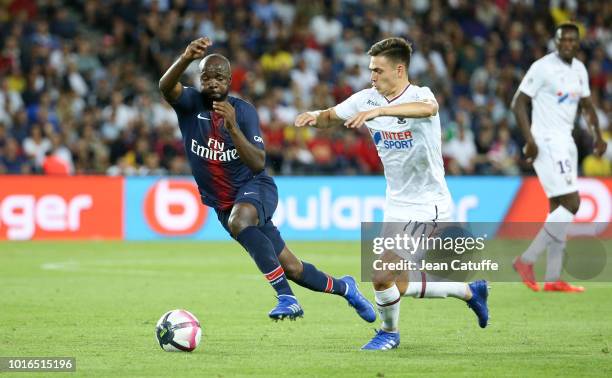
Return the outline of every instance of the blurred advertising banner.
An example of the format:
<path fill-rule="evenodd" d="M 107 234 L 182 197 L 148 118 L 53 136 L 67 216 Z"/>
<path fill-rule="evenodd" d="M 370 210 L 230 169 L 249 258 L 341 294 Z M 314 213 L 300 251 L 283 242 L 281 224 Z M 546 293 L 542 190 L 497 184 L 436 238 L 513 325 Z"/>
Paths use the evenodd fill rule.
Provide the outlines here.
<path fill-rule="evenodd" d="M 123 179 L 97 176 L 59 177 L 27 176 L 10 176 L 0 175 L 0 239 L 17 240 L 66 239 L 121 239 L 123 235 Z"/>
<path fill-rule="evenodd" d="M 201 205 L 199 193 L 191 177 L 81 177 L 59 178 L 36 176 L 0 176 L 0 239 L 98 239 L 153 240 L 168 239 L 231 240 L 218 221 L 215 211 Z M 361 222 L 382 222 L 385 199 L 385 181 L 383 177 L 275 177 L 279 193 L 279 202 L 273 220 L 287 240 L 360 240 Z M 487 234 L 509 239 L 523 239 L 532 237 L 538 230 L 548 211 L 548 202 L 536 178 L 504 177 L 448 177 L 447 181 L 454 201 L 453 215 L 456 222 L 487 222 Z M 581 197 L 581 206 L 569 235 L 594 235 L 612 239 L 612 228 L 608 226 L 612 215 L 612 179 L 580 178 L 578 184 Z"/>
<path fill-rule="evenodd" d="M 370 221 L 381 220 L 384 202 L 385 182 L 381 177 L 364 178 L 342 177 L 275 177 L 279 192 L 279 202 L 273 219 L 285 239 L 300 240 L 359 240 L 361 220 L 366 219 Z M 127 240 L 148 240 L 164 238 L 182 238 L 206 240 L 231 240 L 217 219 L 215 211 L 200 204 L 200 197 L 193 180 L 189 178 L 127 178 L 125 188 L 126 203 L 125 210 L 126 225 L 125 236 Z"/>
<path fill-rule="evenodd" d="M 609 223 L 612 219 L 612 179 L 578 178 L 578 187 L 580 198 L 580 206 L 573 223 L 568 230 L 568 235 L 578 237 L 584 236 L 588 237 L 595 236 L 606 239 L 612 239 L 612 227 Z M 548 213 L 548 200 L 536 177 L 527 177 L 522 180 L 522 184 L 514 199 L 513 204 L 503 220 L 504 222 L 498 232 L 498 237 L 509 239 L 528 239 L 534 237 L 537 233 Z"/>
<path fill-rule="evenodd" d="M 292 240 L 359 240 L 361 222 L 381 222 L 383 218 L 385 183 L 384 177 L 275 177 L 279 193 L 279 203 L 273 219 L 285 239 Z M 125 237 L 129 240 L 145 240 L 171 238 L 184 238 L 204 240 L 230 240 L 228 235 L 220 225 L 213 210 L 196 205 L 199 201 L 199 194 L 191 178 L 127 178 L 126 183 L 126 220 Z M 489 234 L 509 238 L 529 238 L 533 228 L 546 218 L 548 203 L 536 178 L 504 177 L 448 177 L 447 181 L 454 201 L 454 219 L 459 222 L 487 222 Z M 612 180 L 579 179 L 582 202 L 577 221 L 582 223 L 586 221 L 598 222 L 598 230 L 610 221 L 610 198 Z M 519 223 L 509 232 L 503 228 L 503 222 Z M 525 228 L 519 225 L 523 222 L 527 222 Z"/>
<path fill-rule="evenodd" d="M 193 179 L 186 177 L 156 178 L 151 177 L 135 177 L 126 179 L 125 188 L 125 240 L 187 239 L 210 240 L 226 240 L 225 232 L 217 220 L 215 211 L 201 204 L 200 195 Z"/>

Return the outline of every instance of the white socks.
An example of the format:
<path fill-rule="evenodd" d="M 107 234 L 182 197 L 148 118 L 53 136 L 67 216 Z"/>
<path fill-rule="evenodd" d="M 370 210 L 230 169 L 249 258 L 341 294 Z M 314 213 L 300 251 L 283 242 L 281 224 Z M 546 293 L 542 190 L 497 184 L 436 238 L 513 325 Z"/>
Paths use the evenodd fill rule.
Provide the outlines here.
<path fill-rule="evenodd" d="M 407 290 L 404 296 L 411 296 L 417 298 L 445 298 L 448 296 L 465 300 L 467 292 L 467 284 L 459 282 L 427 282 L 424 277 L 423 281 L 417 282 L 409 282 Z M 400 309 L 400 303 L 401 295 L 395 283 L 390 288 L 380 291 L 375 291 L 375 297 L 376 303 L 382 322 L 381 329 L 388 332 L 398 332 L 398 328 Z"/>
<path fill-rule="evenodd" d="M 533 264 L 538 258 L 543 251 L 551 242 L 555 242 L 557 244 L 564 244 L 566 239 L 568 227 L 573 220 L 574 215 L 563 206 L 558 206 L 554 211 L 548 214 L 544 224 L 533 241 L 527 249 L 521 256 L 522 261 L 529 264 Z"/>
<path fill-rule="evenodd" d="M 465 300 L 468 289 L 467 288 L 467 284 L 462 282 L 453 282 L 427 281 L 425 274 L 422 274 L 421 281 L 412 281 L 408 283 L 408 287 L 403 296 L 410 296 L 416 298 L 445 298 L 448 296 Z"/>
<path fill-rule="evenodd" d="M 548 246 L 547 259 L 546 271 L 545 278 L 545 282 L 555 282 L 560 280 L 560 278 L 563 266 L 564 251 L 565 247 L 565 243 L 560 243 L 556 241 L 551 241 Z"/>
<path fill-rule="evenodd" d="M 382 322 L 381 328 L 385 331 L 390 332 L 398 332 L 398 327 L 400 308 L 400 299 L 401 297 L 398 288 L 394 282 L 390 288 L 380 291 L 375 291 L 375 297 L 376 303 Z"/>

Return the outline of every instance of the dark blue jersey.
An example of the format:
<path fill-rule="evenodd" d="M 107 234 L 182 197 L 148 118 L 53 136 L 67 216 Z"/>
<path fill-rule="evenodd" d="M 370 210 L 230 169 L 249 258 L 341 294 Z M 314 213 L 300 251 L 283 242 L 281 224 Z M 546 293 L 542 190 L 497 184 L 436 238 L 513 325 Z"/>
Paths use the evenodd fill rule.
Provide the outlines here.
<path fill-rule="evenodd" d="M 183 87 L 182 93 L 176 102 L 171 104 L 177 114 L 183 142 L 186 154 L 204 204 L 214 208 L 224 210 L 232 207 L 239 188 L 255 176 L 266 175 L 265 171 L 255 175 L 241 160 L 229 133 L 223 125 L 224 119 L 218 114 L 210 110 L 211 102 L 200 92 L 192 87 Z M 230 96 L 226 99 L 235 109 L 237 123 L 247 140 L 261 150 L 264 146 L 257 113 L 253 105 L 241 99 Z"/>

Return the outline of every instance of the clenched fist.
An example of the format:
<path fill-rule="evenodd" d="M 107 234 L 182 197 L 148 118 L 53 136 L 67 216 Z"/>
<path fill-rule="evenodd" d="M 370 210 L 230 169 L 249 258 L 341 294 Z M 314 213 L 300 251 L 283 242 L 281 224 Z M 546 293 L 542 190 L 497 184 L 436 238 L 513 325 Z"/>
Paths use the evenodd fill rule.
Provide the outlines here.
<path fill-rule="evenodd" d="M 183 57 L 188 60 L 202 59 L 206 54 L 207 49 L 212 45 L 212 41 L 207 37 L 203 37 L 195 40 L 190 43 L 183 54 Z"/>

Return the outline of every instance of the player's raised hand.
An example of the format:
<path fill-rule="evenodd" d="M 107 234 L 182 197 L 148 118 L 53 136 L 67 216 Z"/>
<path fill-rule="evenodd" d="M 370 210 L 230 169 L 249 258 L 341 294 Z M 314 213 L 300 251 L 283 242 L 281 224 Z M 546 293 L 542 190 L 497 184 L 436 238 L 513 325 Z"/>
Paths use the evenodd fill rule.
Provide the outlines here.
<path fill-rule="evenodd" d="M 317 122 L 317 114 L 314 112 L 304 112 L 306 113 L 299 114 L 296 118 L 293 124 L 297 127 L 311 126 L 315 126 Z"/>
<path fill-rule="evenodd" d="M 529 163 L 531 164 L 536 158 L 538 154 L 538 148 L 534 140 L 529 140 L 525 145 L 523 148 L 523 152 L 525 156 L 525 160 Z"/>
<path fill-rule="evenodd" d="M 183 54 L 183 58 L 190 60 L 194 60 L 203 58 L 206 54 L 207 49 L 212 45 L 212 41 L 207 37 L 203 37 L 195 40 L 190 43 Z"/>
<path fill-rule="evenodd" d="M 219 114 L 223 117 L 225 121 L 224 123 L 225 127 L 229 128 L 237 126 L 235 111 L 234 107 L 230 103 L 226 101 L 221 102 L 213 101 L 213 111 Z"/>
<path fill-rule="evenodd" d="M 344 123 L 345 127 L 350 128 L 358 128 L 362 126 L 367 120 L 370 120 L 379 116 L 380 112 L 379 108 L 375 108 L 370 110 L 357 113 L 357 114 L 349 119 Z"/>
<path fill-rule="evenodd" d="M 597 137 L 594 142 L 593 153 L 595 156 L 600 157 L 606 152 L 607 148 L 607 142 L 600 137 Z"/>

